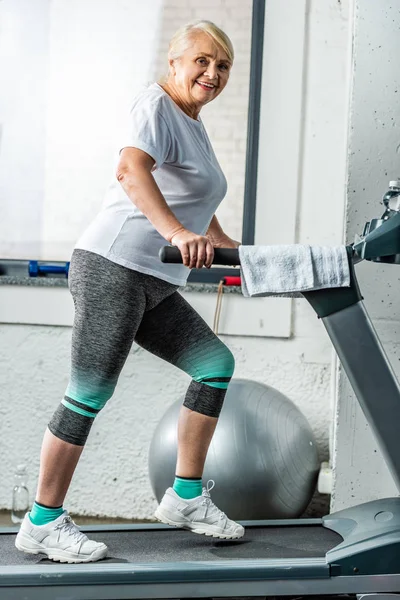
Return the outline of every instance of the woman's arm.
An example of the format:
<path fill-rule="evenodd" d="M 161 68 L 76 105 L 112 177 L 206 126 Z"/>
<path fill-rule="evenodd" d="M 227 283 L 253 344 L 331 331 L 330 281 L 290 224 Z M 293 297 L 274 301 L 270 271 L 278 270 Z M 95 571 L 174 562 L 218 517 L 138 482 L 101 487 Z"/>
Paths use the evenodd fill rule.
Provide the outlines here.
<path fill-rule="evenodd" d="M 208 229 L 206 235 L 210 240 L 213 246 L 219 248 L 236 248 L 241 245 L 241 242 L 231 239 L 222 229 L 216 215 L 214 215 L 211 221 Z"/>
<path fill-rule="evenodd" d="M 169 242 L 175 233 L 184 229 L 183 225 L 181 224 L 167 204 L 158 187 L 151 173 L 151 171 L 155 163 L 154 159 L 149 155 L 141 150 L 129 147 L 130 148 L 124 148 L 121 152 L 116 174 L 118 180 L 131 201 L 148 219 L 160 234 Z"/>
<path fill-rule="evenodd" d="M 131 201 L 146 217 L 160 234 L 170 243 L 178 247 L 181 252 L 183 264 L 190 268 L 200 268 L 204 265 L 210 268 L 214 255 L 213 247 L 208 237 L 198 235 L 186 229 L 176 217 L 167 204 L 153 177 L 151 172 L 155 162 L 153 158 L 142 150 L 131 147 L 126 147 L 121 152 L 116 174 L 118 180 Z"/>

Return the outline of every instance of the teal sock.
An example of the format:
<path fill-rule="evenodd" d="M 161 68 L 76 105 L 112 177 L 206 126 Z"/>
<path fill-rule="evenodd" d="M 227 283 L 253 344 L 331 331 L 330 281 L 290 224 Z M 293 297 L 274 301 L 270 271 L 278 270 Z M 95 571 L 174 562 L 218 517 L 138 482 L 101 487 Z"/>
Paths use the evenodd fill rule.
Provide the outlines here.
<path fill-rule="evenodd" d="M 176 476 L 173 486 L 174 491 L 182 498 L 187 499 L 191 499 L 202 495 L 202 478 L 195 478 L 191 479 L 187 478 L 183 478 Z"/>
<path fill-rule="evenodd" d="M 64 511 L 63 507 L 48 507 L 39 503 L 36 502 L 35 501 L 29 514 L 29 518 L 33 524 L 39 526 L 44 525 L 54 520 L 60 516 Z"/>

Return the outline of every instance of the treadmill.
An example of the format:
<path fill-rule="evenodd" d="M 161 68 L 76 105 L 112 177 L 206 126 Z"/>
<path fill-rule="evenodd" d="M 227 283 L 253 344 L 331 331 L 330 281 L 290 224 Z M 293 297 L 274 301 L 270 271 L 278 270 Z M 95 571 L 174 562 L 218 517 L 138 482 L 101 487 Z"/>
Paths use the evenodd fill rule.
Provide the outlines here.
<path fill-rule="evenodd" d="M 242 522 L 246 529 L 245 537 L 232 541 L 217 540 L 159 524 L 82 526 L 81 530 L 110 547 L 108 558 L 95 563 L 79 564 L 63 564 L 52 562 L 43 555 L 30 555 L 19 552 L 14 545 L 17 528 L 0 528 L 0 600 L 120 600 L 142 598 L 196 598 L 283 597 L 290 598 L 355 597 L 359 599 L 394 600 L 400 597 L 400 497 L 394 497 L 370 502 L 337 512 L 320 519 Z M 382 217 L 366 224 L 363 235 L 347 248 L 351 277 L 351 286 L 303 293 L 325 326 L 399 489 L 400 485 L 400 454 L 398 445 L 400 416 L 400 388 L 364 306 L 353 266 L 361 260 L 400 264 L 400 191 L 399 194 L 384 198 L 386 209 Z M 216 249 L 214 264 L 239 265 L 239 252 L 232 249 Z M 161 249 L 160 258 L 165 262 L 181 262 L 179 250 L 173 246 Z"/>

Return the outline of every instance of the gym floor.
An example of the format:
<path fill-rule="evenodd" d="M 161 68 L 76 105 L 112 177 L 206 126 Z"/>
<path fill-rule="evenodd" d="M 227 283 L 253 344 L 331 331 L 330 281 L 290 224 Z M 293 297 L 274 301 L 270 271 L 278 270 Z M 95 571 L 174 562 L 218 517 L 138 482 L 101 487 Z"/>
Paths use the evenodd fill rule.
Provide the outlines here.
<path fill-rule="evenodd" d="M 77 525 L 91 525 L 114 524 L 136 524 L 150 522 L 150 521 L 131 520 L 125 519 L 106 518 L 85 516 L 79 516 L 71 514 L 73 519 Z M 0 513 L 0 527 L 10 527 L 15 525 L 11 520 L 11 511 L 1 510 Z"/>

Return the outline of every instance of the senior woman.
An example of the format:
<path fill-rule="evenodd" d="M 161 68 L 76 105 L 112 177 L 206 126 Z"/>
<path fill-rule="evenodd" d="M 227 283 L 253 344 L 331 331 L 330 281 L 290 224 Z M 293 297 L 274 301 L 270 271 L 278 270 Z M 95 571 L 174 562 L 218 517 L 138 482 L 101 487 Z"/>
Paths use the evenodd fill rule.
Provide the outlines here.
<path fill-rule="evenodd" d="M 169 75 L 162 85 L 154 83 L 136 97 L 130 113 L 130 127 L 120 149 L 116 177 L 108 190 L 103 208 L 75 246 L 71 261 L 69 283 L 75 306 L 75 316 L 72 337 L 71 377 L 65 396 L 49 423 L 44 436 L 36 501 L 25 517 L 16 540 L 16 548 L 29 553 L 45 553 L 50 559 L 66 562 L 86 562 L 99 560 L 108 554 L 105 544 L 89 540 L 77 527 L 63 507 L 63 502 L 95 417 L 112 395 L 133 342 L 188 373 L 192 378 L 179 416 L 176 476 L 154 514 L 162 522 L 223 539 L 234 539 L 243 536 L 244 528 L 230 519 L 212 503 L 208 487 L 201 487 L 205 460 L 234 368 L 234 358 L 228 349 L 177 291 L 177 287 L 185 285 L 190 269 L 212 266 L 214 247 L 237 247 L 239 243 L 229 238 L 222 230 L 214 213 L 226 193 L 226 182 L 199 115 L 202 107 L 217 97 L 227 84 L 233 60 L 233 47 L 227 35 L 210 21 L 195 21 L 178 30 L 169 45 Z M 159 250 L 166 242 L 179 247 L 184 265 L 162 264 L 158 257 Z"/>

